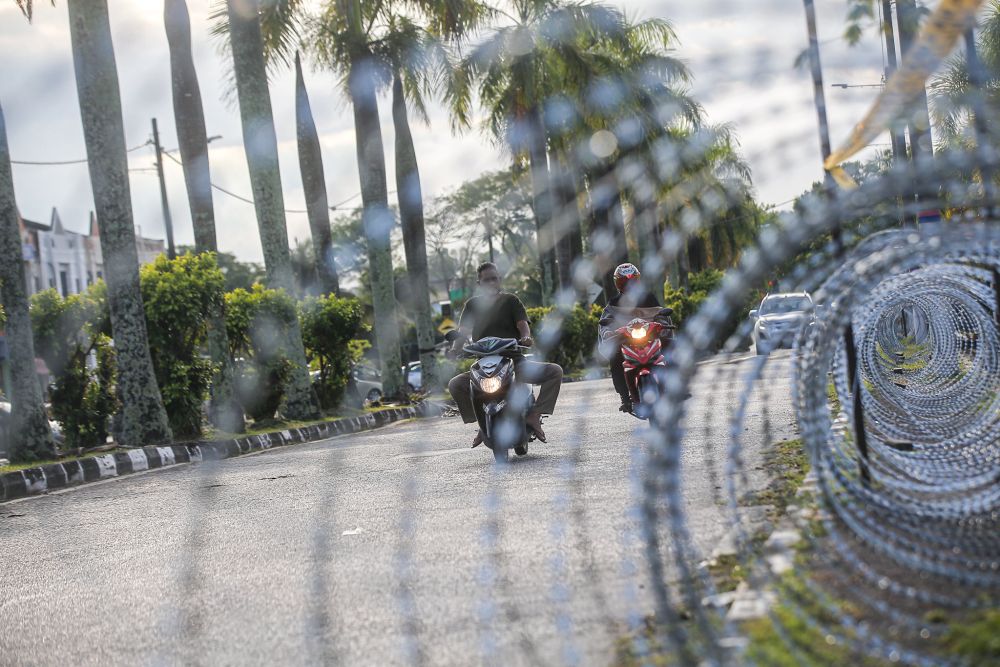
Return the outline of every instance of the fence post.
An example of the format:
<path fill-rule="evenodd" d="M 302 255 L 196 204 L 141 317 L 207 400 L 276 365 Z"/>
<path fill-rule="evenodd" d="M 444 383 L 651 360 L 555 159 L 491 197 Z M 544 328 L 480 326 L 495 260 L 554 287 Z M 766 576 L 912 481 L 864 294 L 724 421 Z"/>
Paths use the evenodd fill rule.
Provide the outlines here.
<path fill-rule="evenodd" d="M 992 271 L 993 284 L 995 301 L 994 308 L 994 317 L 997 327 L 1000 328 L 1000 269 L 994 267 Z"/>
<path fill-rule="evenodd" d="M 859 470 L 864 485 L 870 483 L 868 444 L 864 424 L 864 417 L 860 377 L 857 371 L 857 354 L 853 332 L 853 324 L 849 322 L 844 331 L 844 340 L 846 353 L 848 381 L 852 395 L 853 431 L 859 455 Z"/>

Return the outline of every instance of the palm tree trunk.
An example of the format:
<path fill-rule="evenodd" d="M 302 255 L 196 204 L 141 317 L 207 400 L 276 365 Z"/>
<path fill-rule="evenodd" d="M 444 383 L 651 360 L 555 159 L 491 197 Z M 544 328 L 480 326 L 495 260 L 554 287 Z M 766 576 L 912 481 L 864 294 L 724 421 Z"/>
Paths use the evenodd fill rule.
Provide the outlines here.
<path fill-rule="evenodd" d="M 915 102 L 911 107 L 911 111 L 907 118 L 911 137 L 910 146 L 912 158 L 915 162 L 933 156 L 933 143 L 928 99 L 925 86 L 921 86 Z M 915 0 L 899 0 L 896 4 L 899 29 L 900 50 L 904 54 L 908 52 L 915 41 L 920 29 L 920 14 Z"/>
<path fill-rule="evenodd" d="M 387 201 L 386 170 L 382 137 L 378 113 L 375 83 L 369 54 L 360 54 L 354 58 L 349 75 L 349 86 L 352 102 L 356 134 L 356 148 L 363 207 L 363 222 L 368 248 L 376 339 L 381 362 L 383 390 L 385 396 L 398 396 L 402 389 L 402 382 L 399 340 L 390 240 L 394 220 Z"/>
<path fill-rule="evenodd" d="M 613 165 L 607 163 L 598 167 L 592 175 L 590 192 L 592 216 L 591 241 L 597 267 L 601 275 L 606 300 L 612 298 L 617 292 L 613 280 L 613 270 L 620 264 L 628 261 L 628 251 L 625 237 L 624 216 L 620 192 L 614 176 Z"/>
<path fill-rule="evenodd" d="M 139 282 L 139 270 L 128 176 L 128 168 L 118 80 L 106 0 L 68 0 L 72 47 L 79 101 L 107 284 L 112 328 L 118 362 L 118 391 L 122 404 L 121 431 L 115 435 L 122 446 L 139 446 L 161 444 L 173 440 L 152 365 Z"/>
<path fill-rule="evenodd" d="M 548 305 L 552 299 L 556 277 L 555 237 L 552 228 L 552 192 L 547 159 L 546 139 L 538 108 L 532 108 L 527 113 L 527 138 L 532 186 L 533 207 L 536 223 L 539 257 L 542 274 L 542 303 Z"/>
<path fill-rule="evenodd" d="M 303 76 L 299 54 L 295 57 L 296 81 L 296 113 L 299 162 L 313 243 L 315 268 L 322 294 L 340 294 L 339 280 L 334 259 L 328 202 L 321 148 Z"/>
<path fill-rule="evenodd" d="M 431 313 L 422 194 L 419 170 L 408 119 L 402 82 L 397 72 L 393 84 L 392 110 L 395 134 L 395 151 L 397 192 L 410 287 L 413 305 L 421 365 L 423 387 L 436 387 L 436 358 L 434 347 L 436 340 Z"/>
<path fill-rule="evenodd" d="M 164 0 L 164 20 L 170 55 L 174 117 L 193 226 L 196 253 L 218 252 L 211 186 L 208 152 L 208 143 L 199 83 L 193 61 L 189 14 L 185 0 Z M 210 419 L 217 428 L 227 433 L 242 433 L 245 429 L 244 415 L 235 395 L 234 381 L 235 371 L 225 326 L 224 302 L 220 301 L 209 314 L 208 345 L 210 357 L 215 368 L 211 391 Z"/>
<path fill-rule="evenodd" d="M 662 298 L 663 286 L 666 279 L 665 272 L 665 264 L 660 252 L 660 244 L 658 228 L 658 208 L 656 202 L 645 198 L 641 199 L 637 196 L 633 196 L 635 215 L 634 220 L 638 234 L 643 278 L 650 289 L 658 298 Z"/>
<path fill-rule="evenodd" d="M 583 214 L 580 208 L 580 194 L 585 190 L 580 186 L 581 180 L 577 167 L 565 156 L 561 156 L 564 177 L 567 188 L 567 195 L 569 199 L 566 205 L 571 206 L 575 217 L 571 230 L 570 240 L 571 254 L 574 261 L 581 259 L 584 255 L 583 234 Z"/>
<path fill-rule="evenodd" d="M 294 294 L 294 278 L 291 265 L 278 157 L 278 151 L 263 53 L 264 49 L 259 20 L 257 0 L 227 0 L 230 38 L 246 154 L 265 263 L 268 286 Z M 290 419 L 310 419 L 319 415 L 318 400 L 311 384 L 298 318 L 291 323 L 286 349 L 294 368 L 287 381 L 282 413 Z"/>
<path fill-rule="evenodd" d="M 565 168 L 555 151 L 550 151 L 549 160 L 554 206 L 553 217 L 553 232 L 555 236 L 555 248 L 560 290 L 574 290 L 573 276 L 574 251 L 573 244 L 573 234 L 579 232 L 580 219 L 575 196 Z"/>
<path fill-rule="evenodd" d="M 43 401 L 42 393 L 35 367 L 35 355 L 26 289 L 18 213 L 15 197 L 4 116 L 0 107 L 0 297 L 6 312 L 6 332 L 12 381 L 11 412 L 11 424 L 9 430 L 9 455 L 15 461 L 26 461 L 50 458 L 56 452 Z"/>

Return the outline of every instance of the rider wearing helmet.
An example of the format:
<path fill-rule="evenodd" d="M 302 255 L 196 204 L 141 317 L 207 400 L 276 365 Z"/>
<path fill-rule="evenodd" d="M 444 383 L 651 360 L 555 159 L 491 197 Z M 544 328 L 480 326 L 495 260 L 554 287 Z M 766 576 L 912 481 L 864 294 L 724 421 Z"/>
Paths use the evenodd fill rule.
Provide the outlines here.
<path fill-rule="evenodd" d="M 639 269 L 631 263 L 623 263 L 616 268 L 613 275 L 614 283 L 618 293 L 610 299 L 601 317 L 601 323 L 609 322 L 615 319 L 612 308 L 623 309 L 652 308 L 660 307 L 659 299 L 643 285 Z M 619 345 L 615 345 L 608 355 L 610 359 L 610 371 L 615 389 L 621 397 L 621 412 L 632 412 L 632 403 L 625 376 L 623 354 Z M 613 329 L 601 328 L 602 342 L 614 336 Z"/>

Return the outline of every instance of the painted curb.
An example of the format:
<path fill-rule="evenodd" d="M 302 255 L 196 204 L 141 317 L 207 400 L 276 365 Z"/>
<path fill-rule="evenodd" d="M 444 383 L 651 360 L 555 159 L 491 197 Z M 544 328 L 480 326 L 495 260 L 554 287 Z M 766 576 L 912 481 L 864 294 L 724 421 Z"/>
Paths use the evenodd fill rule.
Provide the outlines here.
<path fill-rule="evenodd" d="M 403 420 L 431 416 L 440 413 L 440 406 L 425 402 L 414 406 L 394 408 L 297 429 L 291 429 L 224 441 L 204 441 L 166 446 L 149 446 L 116 453 L 25 469 L 0 475 L 0 502 L 31 496 L 142 471 L 167 467 L 178 464 L 230 458 L 277 447 L 323 440 L 331 437 L 368 431 Z"/>

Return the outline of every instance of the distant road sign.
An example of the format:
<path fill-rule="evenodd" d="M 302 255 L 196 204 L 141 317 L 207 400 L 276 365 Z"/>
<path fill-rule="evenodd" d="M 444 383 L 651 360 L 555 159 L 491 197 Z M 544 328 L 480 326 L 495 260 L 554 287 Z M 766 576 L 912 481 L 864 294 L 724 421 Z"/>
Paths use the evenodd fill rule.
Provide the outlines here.
<path fill-rule="evenodd" d="M 928 210 L 920 211 L 918 215 L 918 223 L 937 223 L 941 222 L 941 213 L 939 209 Z"/>
<path fill-rule="evenodd" d="M 444 334 L 455 329 L 456 325 L 454 321 L 449 318 L 444 318 L 440 324 L 437 329 L 439 333 Z"/>

